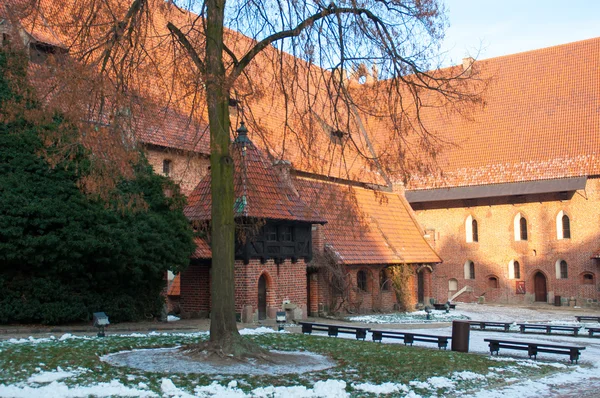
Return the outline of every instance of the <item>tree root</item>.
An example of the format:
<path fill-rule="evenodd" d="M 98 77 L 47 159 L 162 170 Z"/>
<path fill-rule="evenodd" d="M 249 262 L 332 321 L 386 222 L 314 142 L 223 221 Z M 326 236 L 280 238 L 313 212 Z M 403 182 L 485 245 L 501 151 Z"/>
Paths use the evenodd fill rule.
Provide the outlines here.
<path fill-rule="evenodd" d="M 180 350 L 183 354 L 197 360 L 206 360 L 211 361 L 213 360 L 239 362 L 246 362 L 250 360 L 259 361 L 270 363 L 274 362 L 270 357 L 269 352 L 256 344 L 249 341 L 240 336 L 214 341 L 210 341 L 183 346 Z"/>

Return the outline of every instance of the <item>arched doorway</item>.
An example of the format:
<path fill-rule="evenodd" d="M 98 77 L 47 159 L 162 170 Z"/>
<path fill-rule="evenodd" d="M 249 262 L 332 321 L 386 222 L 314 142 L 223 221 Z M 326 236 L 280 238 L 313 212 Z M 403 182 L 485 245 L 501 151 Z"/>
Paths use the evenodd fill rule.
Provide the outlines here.
<path fill-rule="evenodd" d="M 547 291 L 546 278 L 543 273 L 537 272 L 534 276 L 534 280 L 535 302 L 547 302 Z"/>
<path fill-rule="evenodd" d="M 424 304 L 424 273 L 422 269 L 420 272 L 417 272 L 418 280 L 418 303 L 420 304 Z"/>
<path fill-rule="evenodd" d="M 267 285 L 266 278 L 264 274 L 262 274 L 259 279 L 258 284 L 258 317 L 260 321 L 266 319 L 267 311 Z"/>

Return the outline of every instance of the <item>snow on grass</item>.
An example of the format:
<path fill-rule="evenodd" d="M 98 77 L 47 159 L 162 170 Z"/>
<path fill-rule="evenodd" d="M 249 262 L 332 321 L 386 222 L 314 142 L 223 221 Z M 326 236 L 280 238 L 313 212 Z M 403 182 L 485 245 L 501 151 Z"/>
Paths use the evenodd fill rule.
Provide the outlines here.
<path fill-rule="evenodd" d="M 38 383 L 36 384 L 48 383 L 60 380 L 67 378 L 73 377 L 82 373 L 89 371 L 90 370 L 80 368 L 75 370 L 65 371 L 59 367 L 55 370 L 51 371 L 43 371 L 33 375 L 28 378 L 27 382 L 30 383 Z"/>
<path fill-rule="evenodd" d="M 128 387 L 116 380 L 106 383 L 99 383 L 87 386 L 69 386 L 61 382 L 55 381 L 41 387 L 33 387 L 21 384 L 9 385 L 0 384 L 0 396 L 6 398 L 29 398 L 33 397 L 56 398 L 80 398 L 92 396 L 97 397 L 111 397 L 115 396 L 126 397 L 138 397 L 142 398 L 149 397 L 158 397 L 155 393 L 145 389 Z"/>
<path fill-rule="evenodd" d="M 386 382 L 379 385 L 375 385 L 370 383 L 361 383 L 352 385 L 353 389 L 360 391 L 376 394 L 378 395 L 383 394 L 403 393 L 407 393 L 411 390 L 405 385 L 403 384 L 388 382 Z"/>
<path fill-rule="evenodd" d="M 455 311 L 448 313 L 444 311 L 434 311 L 431 312 L 431 320 L 427 320 L 427 313 L 424 311 L 418 311 L 406 313 L 379 314 L 373 315 L 353 316 L 345 319 L 352 322 L 359 322 L 373 324 L 408 324 L 429 323 L 450 322 L 454 320 L 465 320 L 469 318 L 462 314 Z"/>

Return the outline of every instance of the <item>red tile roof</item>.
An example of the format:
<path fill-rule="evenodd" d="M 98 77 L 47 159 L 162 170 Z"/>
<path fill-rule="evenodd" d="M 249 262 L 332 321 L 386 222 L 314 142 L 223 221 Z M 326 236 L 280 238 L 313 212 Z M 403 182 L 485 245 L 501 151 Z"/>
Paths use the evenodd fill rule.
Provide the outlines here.
<path fill-rule="evenodd" d="M 321 223 L 326 222 L 319 214 L 308 207 L 289 184 L 285 182 L 283 177 L 252 142 L 248 137 L 244 125 L 238 131 L 238 136 L 232 145 L 231 151 L 234 162 L 234 187 L 235 199 L 234 208 L 236 217 L 246 217 L 266 219 L 303 221 L 313 223 Z M 211 178 L 208 174 L 201 181 L 188 198 L 188 205 L 183 212 L 191 220 L 209 220 L 211 216 Z"/>
<path fill-rule="evenodd" d="M 294 184 L 303 199 L 327 219 L 327 224 L 323 226 L 325 245 L 333 251 L 342 264 L 390 264 L 413 263 L 440 263 L 441 259 L 424 239 L 423 234 L 412 216 L 412 210 L 399 194 L 371 190 L 352 186 L 299 177 L 294 177 Z"/>
<path fill-rule="evenodd" d="M 200 259 L 198 260 L 207 259 L 211 259 L 212 257 L 212 252 L 209 244 L 204 239 L 200 238 L 194 238 L 194 243 L 196 244 L 196 248 L 194 253 L 192 254 L 191 258 L 194 259 Z"/>
<path fill-rule="evenodd" d="M 413 176 L 408 189 L 425 189 L 443 186 L 452 187 L 596 175 L 600 174 L 600 38 L 588 40 L 476 62 L 485 77 L 492 80 L 485 96 L 485 106 L 481 109 L 474 109 L 469 121 L 456 114 L 447 115 L 431 110 L 426 111 L 423 116 L 430 130 L 452 144 L 443 149 L 437 159 L 441 174 Z"/>

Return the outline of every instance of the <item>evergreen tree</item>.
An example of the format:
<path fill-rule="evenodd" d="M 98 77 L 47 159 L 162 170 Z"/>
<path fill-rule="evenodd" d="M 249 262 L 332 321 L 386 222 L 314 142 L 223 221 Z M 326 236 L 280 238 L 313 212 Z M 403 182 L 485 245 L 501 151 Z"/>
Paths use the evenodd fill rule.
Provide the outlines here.
<path fill-rule="evenodd" d="M 91 153 L 75 143 L 67 154 L 63 145 L 57 146 L 48 137 L 68 137 L 69 124 L 58 115 L 45 115 L 39 104 L 32 101 L 26 78 L 26 59 L 20 54 L 0 51 L 0 323 L 56 323 L 89 320 L 93 311 L 105 311 L 113 321 L 133 320 L 160 313 L 164 300 L 161 293 L 165 286 L 164 275 L 167 270 L 180 271 L 187 265 L 194 248 L 191 229 L 182 211 L 185 202 L 176 185 L 164 177 L 156 175 L 143 157 L 135 166 L 135 178 L 118 180 L 109 200 L 84 194 L 78 185 L 93 166 Z M 165 198 L 165 188 L 175 194 Z M 60 129 L 61 135 L 51 134 Z"/>

